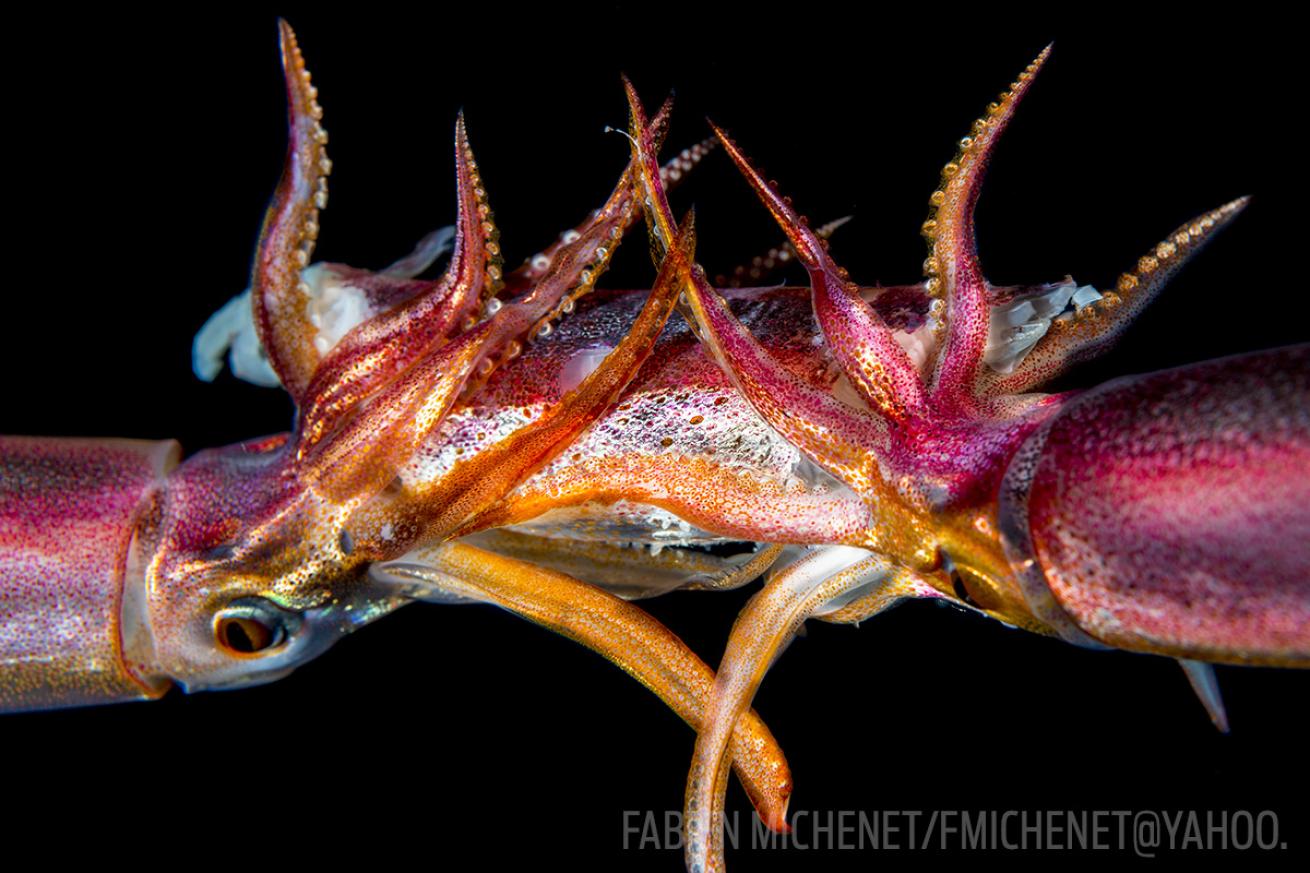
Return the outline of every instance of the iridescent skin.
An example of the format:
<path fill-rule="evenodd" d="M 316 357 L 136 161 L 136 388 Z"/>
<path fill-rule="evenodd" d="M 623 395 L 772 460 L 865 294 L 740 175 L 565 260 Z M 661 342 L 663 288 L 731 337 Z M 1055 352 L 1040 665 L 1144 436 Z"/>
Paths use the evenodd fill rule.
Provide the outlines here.
<path fill-rule="evenodd" d="M 983 277 L 974 240 L 973 211 L 991 150 L 1050 50 L 1046 50 L 980 119 L 946 168 L 923 231 L 930 244 L 924 286 L 936 348 L 920 371 L 879 313 L 789 202 L 764 180 L 721 129 L 716 134 L 809 272 L 815 321 L 856 398 L 847 403 L 790 373 L 739 319 L 694 263 L 683 275 L 683 301 L 701 339 L 758 415 L 863 499 L 873 523 L 861 536 L 842 541 L 871 555 L 822 548 L 777 571 L 736 622 L 718 672 L 711 715 L 698 737 L 685 795 L 686 864 L 694 872 L 724 869 L 722 822 L 730 727 L 748 706 L 768 666 L 807 617 L 856 599 L 866 616 L 905 596 L 952 596 L 1008 623 L 1075 642 L 1179 657 L 1218 725 L 1223 711 L 1204 661 L 1310 667 L 1310 357 L 1302 346 L 1122 381 L 1081 396 L 1022 394 L 1072 363 L 1106 348 L 1170 275 L 1243 208 L 1245 199 L 1224 205 L 1172 233 L 1108 294 L 1039 340 L 1032 354 L 1002 378 L 984 363 L 995 292 Z M 656 250 L 679 233 L 662 188 L 649 136 L 633 140 Z M 642 118 L 640 103 L 629 85 L 634 118 Z M 958 591 L 946 571 L 958 573 Z"/>
<path fill-rule="evenodd" d="M 931 200 L 925 282 L 903 288 L 857 287 L 827 252 L 827 244 L 718 129 L 714 132 L 788 238 L 771 260 L 797 259 L 810 272 L 811 288 L 715 290 L 695 260 L 695 222 L 673 218 L 663 186 L 691 168 L 687 154 L 662 170 L 655 161 L 669 105 L 649 121 L 630 85 L 632 162 L 598 212 L 515 272 L 503 272 L 497 231 L 462 117 L 454 132 L 458 198 L 455 253 L 439 280 L 333 266 L 365 293 L 367 314 L 336 343 L 326 344 L 310 312 L 309 266 L 331 169 L 321 111 L 293 33 L 281 26 L 291 131 L 287 163 L 260 237 L 252 283 L 255 326 L 270 362 L 299 409 L 293 432 L 197 454 L 170 471 L 166 448 L 4 438 L 0 540 L 5 626 L 0 698 L 7 709 L 73 705 L 159 695 L 173 681 L 191 690 L 276 679 L 354 628 L 413 600 L 492 602 L 595 648 L 649 687 L 699 732 L 687 793 L 689 867 L 722 868 L 721 811 L 730 764 L 768 825 L 782 830 L 792 781 L 777 743 L 748 707 L 770 663 L 808 617 L 856 623 L 907 597 L 937 598 L 1076 643 L 1178 657 L 1218 721 L 1221 711 L 1205 661 L 1303 666 L 1310 662 L 1310 364 L 1305 346 L 1117 381 L 1077 396 L 1028 393 L 1069 366 L 1106 348 L 1175 271 L 1246 205 L 1237 200 L 1174 232 L 1100 300 L 1055 323 L 1029 354 L 1004 373 L 984 362 L 992 313 L 1007 293 L 984 280 L 973 241 L 973 209 L 990 153 L 1046 52 L 978 123 Z M 777 561 L 778 566 L 734 626 L 717 678 L 683 643 L 629 601 L 680 587 L 721 588 L 746 582 Z M 646 213 L 658 275 L 650 292 L 593 292 L 639 208 Z M 736 560 L 680 551 L 677 546 L 732 541 L 762 544 Z M 22 622 L 60 598 L 75 605 L 81 626 Z M 926 359 L 913 358 L 902 334 L 926 335 Z M 79 561 L 78 536 L 107 547 Z M 55 517 L 68 536 L 42 536 L 43 518 Z"/>

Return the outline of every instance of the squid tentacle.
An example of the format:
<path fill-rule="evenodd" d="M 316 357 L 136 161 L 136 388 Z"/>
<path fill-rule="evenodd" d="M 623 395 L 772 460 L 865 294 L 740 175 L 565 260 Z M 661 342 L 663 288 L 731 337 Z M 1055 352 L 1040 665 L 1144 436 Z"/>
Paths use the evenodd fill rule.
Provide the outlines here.
<path fill-rule="evenodd" d="M 1180 226 L 1139 260 L 1134 270 L 1121 275 L 1114 290 L 1076 311 L 1053 320 L 1046 334 L 1011 372 L 1002 374 L 988 368 L 982 368 L 978 389 L 980 394 L 987 396 L 1022 393 L 1039 387 L 1079 363 L 1100 355 L 1116 342 L 1134 319 L 1157 298 L 1169 280 L 1250 204 L 1250 197 L 1243 196 L 1207 212 Z"/>
<path fill-rule="evenodd" d="M 445 345 L 430 350 L 425 357 L 383 386 L 362 415 L 354 417 L 317 452 L 313 442 L 298 451 L 311 478 L 328 482 L 327 489 L 336 494 L 370 496 L 391 481 L 399 467 L 440 424 L 462 395 L 468 394 L 500 364 L 517 357 L 523 340 L 541 333 L 550 316 L 574 298 L 591 290 L 613 252 L 597 256 L 603 242 L 612 242 L 605 232 L 608 222 L 598 221 L 594 229 L 560 257 L 554 270 L 525 299 L 498 307 L 490 318 Z M 581 284 L 573 284 L 576 276 L 582 276 Z"/>
<path fill-rule="evenodd" d="M 309 389 L 311 398 L 299 429 L 296 452 L 299 473 L 331 498 L 362 503 L 393 481 L 400 467 L 462 397 L 474 394 L 497 367 L 517 357 L 526 341 L 551 331 L 550 320 L 573 310 L 574 300 L 591 291 L 609 263 L 635 207 L 625 192 L 631 187 L 626 173 L 603 208 L 562 248 L 538 283 L 522 298 L 506 305 L 489 296 L 501 277 L 495 231 L 461 116 L 456 126 L 456 158 L 460 208 L 456 251 L 446 276 L 413 299 L 353 328 L 320 366 Z M 478 324 L 470 313 L 483 304 L 491 316 Z M 654 124 L 664 125 L 670 106 L 666 105 Z"/>
<path fill-rule="evenodd" d="M 695 731 L 703 728 L 714 688 L 714 673 L 676 636 L 641 608 L 567 575 L 459 542 L 418 550 L 394 562 L 377 565 L 371 571 L 373 578 L 415 589 L 418 597 L 464 598 L 497 605 L 598 652 L 652 691 Z M 791 772 L 776 740 L 755 712 L 747 711 L 737 720 L 727 741 L 738 777 L 763 821 L 773 830 L 784 830 L 787 804 L 792 790 Z"/>
<path fill-rule="evenodd" d="M 252 303 L 257 334 L 271 365 L 293 400 L 299 402 L 308 386 L 318 361 L 307 311 L 309 292 L 299 271 L 308 264 L 318 235 L 318 217 L 327 204 L 327 178 L 332 168 L 325 149 L 328 137 L 320 122 L 323 114 L 293 30 L 284 20 L 279 20 L 281 49 L 288 104 L 289 140 L 283 173 L 266 214 L 257 246 L 252 281 Z"/>
<path fill-rule="evenodd" d="M 937 357 L 931 382 L 934 399 L 949 406 L 970 401 L 973 379 L 981 364 L 989 333 L 990 292 L 978 259 L 974 221 L 974 211 L 994 147 L 1053 48 L 1049 44 L 999 99 L 988 107 L 988 114 L 974 123 L 971 135 L 961 139 L 958 157 L 943 168 L 943 186 L 929 198 L 933 211 L 921 229 L 930 242 L 930 252 L 925 264 L 927 292 L 942 299 L 946 305 L 929 308 L 935 332 L 944 333 L 944 343 Z"/>
<path fill-rule="evenodd" d="M 710 286 L 701 267 L 693 261 L 687 262 L 683 277 L 683 299 L 690 323 L 734 385 L 769 425 L 807 456 L 854 490 L 864 501 L 876 519 L 868 528 L 868 540 L 860 544 L 897 554 L 916 566 L 933 564 L 934 557 L 911 544 L 924 542 L 921 522 L 893 494 L 877 467 L 878 447 L 888 445 L 888 425 L 884 419 L 850 405 L 788 372 L 733 314 L 727 301 Z M 647 143 L 635 135 L 631 140 L 636 153 L 653 248 L 658 249 L 676 227 Z M 640 102 L 630 82 L 625 82 L 635 131 L 640 128 L 643 117 Z"/>
<path fill-rule="evenodd" d="M 872 409 L 894 422 L 903 422 L 912 415 L 922 415 L 925 401 L 922 381 L 914 364 L 878 314 L 859 294 L 858 286 L 849 280 L 847 271 L 836 264 L 827 252 L 828 243 L 809 228 L 806 219 L 798 214 L 787 199 L 778 195 L 775 184 L 766 182 L 722 129 L 710 123 L 725 150 L 785 233 L 790 244 L 810 276 L 813 306 L 824 336 L 847 377 Z"/>
<path fill-rule="evenodd" d="M 723 815 L 728 765 L 732 759 L 730 740 L 740 717 L 746 712 L 767 671 L 806 620 L 837 600 L 844 606 L 852 595 L 858 596 L 861 612 L 867 617 L 908 596 L 914 596 L 926 587 L 913 573 L 893 565 L 886 557 L 850 547 L 835 546 L 811 550 L 775 574 L 747 605 L 734 625 L 717 673 L 710 707 L 697 738 L 686 790 L 685 816 L 687 868 L 694 873 L 723 870 Z"/>
<path fill-rule="evenodd" d="M 309 402 L 303 412 L 298 430 L 299 456 L 303 459 L 310 448 L 333 431 L 358 404 L 469 325 L 475 311 L 494 293 L 500 279 L 499 244 L 461 113 L 456 121 L 455 154 L 458 205 L 454 251 L 445 275 L 406 301 L 351 329 L 330 351 L 316 369 L 308 391 Z"/>
<path fill-rule="evenodd" d="M 624 338 L 579 385 L 535 421 L 516 430 L 478 456 L 455 466 L 447 476 L 427 486 L 414 487 L 399 497 L 405 518 L 402 531 L 395 531 L 388 513 L 376 507 L 362 507 L 350 524 L 360 531 L 354 538 L 360 555 L 372 560 L 383 559 L 421 539 L 428 542 L 459 537 L 477 527 L 477 516 L 493 507 L 527 477 L 550 461 L 609 407 L 649 355 L 676 302 L 680 269 L 694 247 L 694 223 L 689 221 L 667 258 L 652 292 Z M 509 306 L 497 316 L 513 311 Z"/>
<path fill-rule="evenodd" d="M 867 493 L 870 476 L 866 455 L 859 447 L 882 437 L 882 423 L 805 383 L 781 367 L 732 314 L 727 302 L 709 286 L 699 265 L 690 261 L 685 278 L 684 300 L 700 333 L 737 386 L 774 428 L 861 494 Z M 676 232 L 676 224 L 659 179 L 649 141 L 638 132 L 644 127 L 644 113 L 633 85 L 624 80 L 632 118 L 632 145 L 644 196 L 644 204 L 654 251 L 665 248 Z"/>
<path fill-rule="evenodd" d="M 521 293 L 542 279 L 556 259 L 559 252 L 588 227 L 595 219 L 590 217 L 580 225 L 561 234 L 555 242 L 533 256 L 506 277 L 505 292 L 510 295 Z M 717 145 L 717 141 L 711 136 L 683 150 L 665 163 L 660 169 L 660 177 L 665 186 L 674 187 L 688 176 Z M 634 200 L 635 189 L 631 163 L 625 172 L 622 185 L 614 191 L 602 212 L 616 204 L 623 207 Z M 657 131 L 665 129 L 671 108 L 671 100 L 667 100 L 651 121 Z M 620 238 L 630 230 L 637 216 L 632 213 L 625 213 L 625 220 L 619 231 Z"/>

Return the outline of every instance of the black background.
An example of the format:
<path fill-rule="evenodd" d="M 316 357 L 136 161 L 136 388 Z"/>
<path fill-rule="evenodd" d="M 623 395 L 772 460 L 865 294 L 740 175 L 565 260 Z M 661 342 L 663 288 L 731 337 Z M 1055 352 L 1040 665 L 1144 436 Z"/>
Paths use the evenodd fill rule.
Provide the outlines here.
<path fill-rule="evenodd" d="M 892 7 L 856 16 L 801 3 L 791 14 L 678 5 L 635 11 L 557 4 L 530 14 L 488 3 L 476 17 L 446 8 L 421 16 L 370 8 L 339 16 L 287 8 L 321 92 L 336 169 L 318 257 L 378 268 L 453 215 L 450 130 L 462 106 L 512 265 L 601 202 L 627 157 L 626 142 L 601 130 L 626 120 L 618 73 L 626 70 L 652 105 L 671 87 L 680 100 L 669 144 L 679 148 L 705 136 L 704 113 L 723 123 L 816 222 L 854 213 L 832 250 L 864 283 L 916 281 L 925 250 L 918 231 L 941 166 L 982 109 L 1050 39 L 1056 51 L 999 150 L 979 210 L 980 251 L 995 283 L 1076 279 L 1105 286 L 1180 222 L 1242 193 L 1256 195 L 1250 210 L 1180 277 L 1110 356 L 1071 375 L 1068 386 L 1305 339 L 1303 83 L 1288 21 L 1244 11 L 1198 20 L 1071 10 L 1064 21 L 930 11 L 914 22 Z M 0 720 L 0 831 L 49 851 L 212 859 L 264 868 L 293 861 L 411 856 L 421 867 L 466 869 L 470 852 L 494 869 L 573 864 L 578 869 L 680 869 L 680 853 L 623 852 L 623 810 L 679 809 L 693 734 L 650 695 L 598 656 L 493 609 L 416 607 L 367 628 L 284 681 L 252 690 Z M 283 395 L 224 378 L 208 386 L 190 376 L 190 339 L 208 314 L 245 286 L 255 234 L 284 152 L 284 122 L 273 11 L 209 13 L 48 15 L 9 21 L 5 65 L 7 255 L 0 432 L 178 437 L 189 451 L 286 428 L 291 408 Z M 1088 652 L 919 603 L 856 628 L 817 625 L 775 666 L 756 703 L 788 752 L 797 784 L 793 809 L 1277 809 L 1289 850 L 1249 861 L 1286 863 L 1307 848 L 1307 678 L 1302 672 L 1219 668 L 1234 732 L 1222 738 L 1210 726 L 1177 667 L 1165 659 Z M 724 159 L 716 156 L 674 198 L 697 206 L 701 259 L 713 275 L 771 246 L 778 235 Z M 748 591 L 671 595 L 647 605 L 712 664 Z M 772 853 L 739 857 L 733 869 L 854 869 L 925 860 L 909 853 Z M 652 274 L 639 241 L 622 250 L 610 284 L 642 285 Z"/>

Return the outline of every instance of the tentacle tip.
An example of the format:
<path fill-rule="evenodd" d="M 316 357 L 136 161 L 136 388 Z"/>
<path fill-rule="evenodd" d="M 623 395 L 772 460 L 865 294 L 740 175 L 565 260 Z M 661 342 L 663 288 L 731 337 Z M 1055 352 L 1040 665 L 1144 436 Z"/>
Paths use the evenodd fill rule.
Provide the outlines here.
<path fill-rule="evenodd" d="M 853 220 L 855 216 L 851 214 L 833 220 L 825 224 L 816 231 L 816 234 L 822 238 L 828 238 L 837 230 Z"/>
<path fill-rule="evenodd" d="M 716 142 L 724 147 L 732 160 L 740 166 L 744 163 L 745 159 L 727 130 L 719 125 L 710 117 L 706 115 L 705 120 L 715 137 L 709 142 Z"/>
<path fill-rule="evenodd" d="M 1248 207 L 1253 199 L 1252 195 L 1244 195 L 1227 203 L 1220 207 L 1221 211 L 1233 217 L 1235 217 Z"/>
<path fill-rule="evenodd" d="M 280 45 L 283 69 L 289 75 L 292 71 L 299 72 L 303 71 L 303 59 L 300 52 L 296 35 L 286 18 L 278 17 L 278 23 Z"/>
<path fill-rule="evenodd" d="M 621 83 L 626 97 L 630 104 L 636 104 L 640 106 L 639 96 L 634 84 L 629 76 L 624 71 L 620 76 Z"/>
<path fill-rule="evenodd" d="M 786 818 L 790 802 L 790 794 L 784 800 L 780 808 L 771 811 L 765 816 L 760 816 L 763 823 L 771 832 L 783 835 L 792 833 L 792 827 Z"/>
<path fill-rule="evenodd" d="M 1051 41 L 1041 50 L 1020 75 L 1019 83 L 1022 84 L 1028 82 L 1041 70 L 1050 56 L 1054 46 L 1054 41 Z"/>
<path fill-rule="evenodd" d="M 624 89 L 629 108 L 631 132 L 634 137 L 642 137 L 648 125 L 646 113 L 635 87 L 629 78 L 625 74 L 622 79 Z"/>

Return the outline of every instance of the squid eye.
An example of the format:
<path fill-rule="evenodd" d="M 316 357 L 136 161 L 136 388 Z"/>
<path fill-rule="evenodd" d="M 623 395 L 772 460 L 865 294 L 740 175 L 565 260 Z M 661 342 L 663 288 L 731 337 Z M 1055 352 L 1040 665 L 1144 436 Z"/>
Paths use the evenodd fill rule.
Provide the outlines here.
<path fill-rule="evenodd" d="M 288 639 L 291 614 L 266 600 L 253 598 L 233 602 L 218 613 L 214 620 L 214 635 L 219 646 L 230 654 L 241 656 L 257 655 L 282 646 Z"/>
<path fill-rule="evenodd" d="M 269 627 L 259 620 L 242 617 L 224 617 L 219 620 L 216 631 L 220 645 L 238 654 L 253 654 L 281 644 L 286 636 L 281 627 Z"/>

